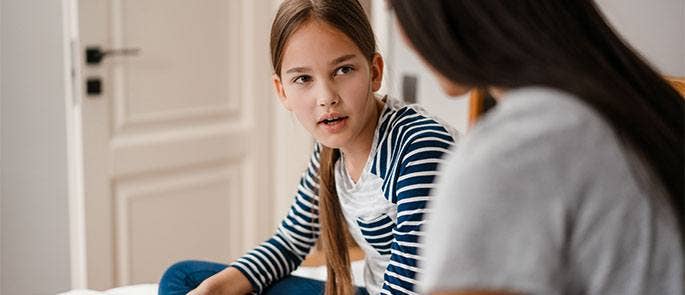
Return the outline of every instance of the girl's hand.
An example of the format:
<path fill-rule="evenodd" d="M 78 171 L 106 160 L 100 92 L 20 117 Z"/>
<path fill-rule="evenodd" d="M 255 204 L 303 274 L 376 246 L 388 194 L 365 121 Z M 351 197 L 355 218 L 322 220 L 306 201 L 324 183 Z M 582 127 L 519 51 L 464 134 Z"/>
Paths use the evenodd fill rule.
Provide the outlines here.
<path fill-rule="evenodd" d="M 201 284 L 196 288 L 187 293 L 187 295 L 202 295 L 213 294 L 211 291 L 204 282 Z"/>
<path fill-rule="evenodd" d="M 230 290 L 222 290 L 221 285 L 227 285 L 227 283 L 221 284 L 224 282 L 219 282 L 215 280 L 211 282 L 209 279 L 204 281 L 196 288 L 190 291 L 187 295 L 208 295 L 231 294 L 238 294 L 236 293 L 231 293 Z"/>

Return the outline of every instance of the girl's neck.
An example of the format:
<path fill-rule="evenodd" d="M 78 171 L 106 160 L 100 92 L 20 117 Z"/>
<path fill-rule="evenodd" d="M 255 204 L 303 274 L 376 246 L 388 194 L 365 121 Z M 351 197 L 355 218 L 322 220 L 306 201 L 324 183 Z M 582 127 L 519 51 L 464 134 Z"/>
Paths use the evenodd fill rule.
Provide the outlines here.
<path fill-rule="evenodd" d="M 360 135 L 359 139 L 347 146 L 341 148 L 341 152 L 344 154 L 345 160 L 345 168 L 348 174 L 352 179 L 356 183 L 360 178 L 369 156 L 373 143 L 373 139 L 380 114 L 383 107 L 384 103 L 380 101 L 376 101 L 376 111 L 370 122 L 366 126 Z"/>

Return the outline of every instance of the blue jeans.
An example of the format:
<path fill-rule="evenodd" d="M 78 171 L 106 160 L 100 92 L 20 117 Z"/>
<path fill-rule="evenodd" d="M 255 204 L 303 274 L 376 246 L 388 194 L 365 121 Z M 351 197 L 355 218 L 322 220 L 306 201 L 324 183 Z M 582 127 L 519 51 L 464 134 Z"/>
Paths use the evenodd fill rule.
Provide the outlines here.
<path fill-rule="evenodd" d="M 224 264 L 202 261 L 189 260 L 176 263 L 167 269 L 160 280 L 158 294 L 161 295 L 184 295 L 198 286 L 202 281 L 228 267 Z M 264 289 L 263 294 L 273 295 L 288 294 L 324 294 L 325 288 L 325 282 L 311 279 L 294 276 L 287 276 Z M 362 288 L 357 288 L 357 295 L 368 295 L 366 289 Z"/>

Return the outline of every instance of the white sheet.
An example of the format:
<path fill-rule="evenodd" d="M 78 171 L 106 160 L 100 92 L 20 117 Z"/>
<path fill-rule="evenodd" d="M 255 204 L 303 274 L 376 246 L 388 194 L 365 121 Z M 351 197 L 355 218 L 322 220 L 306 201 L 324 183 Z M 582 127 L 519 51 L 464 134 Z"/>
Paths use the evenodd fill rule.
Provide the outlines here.
<path fill-rule="evenodd" d="M 120 287 L 107 290 L 102 292 L 93 290 L 81 289 L 73 290 L 63 293 L 57 295 L 104 295 L 102 294 L 111 295 L 157 295 L 158 284 L 138 284 L 134 285 Z"/>
<path fill-rule="evenodd" d="M 60 295 L 156 295 L 158 286 L 157 284 L 138 284 L 136 285 L 124 286 L 103 291 L 99 291 L 84 289 L 79 289 L 57 294 Z M 326 266 L 321 266 L 319 267 L 300 267 L 291 274 L 293 275 L 325 281 L 326 277 Z M 364 286 L 363 277 L 364 261 L 353 261 L 351 266 L 352 268 L 353 284 L 357 286 Z"/>

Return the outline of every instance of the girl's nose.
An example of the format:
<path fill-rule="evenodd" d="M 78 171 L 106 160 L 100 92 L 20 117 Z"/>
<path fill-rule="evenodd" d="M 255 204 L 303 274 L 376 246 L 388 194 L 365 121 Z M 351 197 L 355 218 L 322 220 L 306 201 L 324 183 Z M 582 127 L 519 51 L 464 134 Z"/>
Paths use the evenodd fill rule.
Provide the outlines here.
<path fill-rule="evenodd" d="M 319 100 L 319 106 L 323 107 L 328 106 L 332 106 L 337 104 L 338 103 L 338 99 L 334 97 L 330 97 L 332 98 L 323 98 Z"/>
<path fill-rule="evenodd" d="M 335 105 L 339 103 L 339 98 L 336 93 L 337 92 L 333 90 L 331 86 L 326 83 L 322 83 L 319 95 L 319 99 L 317 101 L 318 105 L 322 107 L 331 106 Z"/>

